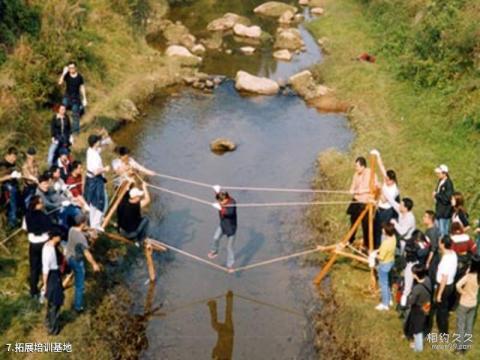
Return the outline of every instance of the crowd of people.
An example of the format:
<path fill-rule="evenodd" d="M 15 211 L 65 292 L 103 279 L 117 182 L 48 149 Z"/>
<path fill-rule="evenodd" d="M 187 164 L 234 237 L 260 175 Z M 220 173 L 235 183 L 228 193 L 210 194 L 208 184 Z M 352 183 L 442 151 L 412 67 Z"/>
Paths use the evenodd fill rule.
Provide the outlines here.
<path fill-rule="evenodd" d="M 33 147 L 26 148 L 22 165 L 19 150 L 14 147 L 8 148 L 0 164 L 1 206 L 6 213 L 7 233 L 11 233 L 22 226 L 26 231 L 29 244 L 30 292 L 31 298 L 42 303 L 47 302 L 46 324 L 49 334 L 58 334 L 60 330 L 59 314 L 64 301 L 64 290 L 67 274 L 73 274 L 75 291 L 71 308 L 76 312 L 84 312 L 85 263 L 90 264 L 94 272 L 102 270 L 89 248 L 104 230 L 103 218 L 108 207 L 108 197 L 106 189 L 106 174 L 113 171 L 115 190 L 126 181 L 128 188 L 117 209 L 118 232 L 139 247 L 143 246 L 148 232 L 148 220 L 140 210 L 149 204 L 150 198 L 145 182 L 133 174 L 154 175 L 152 171 L 142 166 L 130 157 L 128 147 L 116 147 L 117 156 L 112 162 L 112 167 L 104 165 L 101 153 L 104 146 L 112 143 L 107 133 L 91 134 L 88 138 L 85 166 L 80 159 L 73 159 L 71 148 L 80 130 L 80 119 L 87 105 L 85 83 L 73 62 L 64 68 L 58 85 L 65 85 L 65 95 L 61 104 L 54 109 L 55 113 L 50 121 L 51 143 L 44 163 L 38 159 L 37 150 Z"/>
<path fill-rule="evenodd" d="M 374 251 L 370 252 L 369 263 L 372 268 L 376 268 L 382 301 L 375 308 L 379 311 L 387 311 L 395 305 L 403 319 L 405 337 L 411 341 L 410 346 L 417 352 L 422 351 L 425 337 L 431 336 L 435 318 L 439 336 L 448 336 L 450 330 L 449 323 L 450 312 L 456 311 L 456 351 L 465 352 L 472 344 L 473 327 L 478 300 L 480 277 L 480 226 L 472 226 L 462 193 L 456 191 L 447 166 L 443 164 L 434 169 L 438 179 L 432 194 L 434 210 L 426 209 L 423 213 L 422 224 L 417 224 L 413 211 L 414 201 L 408 197 L 401 197 L 396 173 L 392 169 L 387 170 L 378 151 L 372 150 L 371 155 L 375 156 L 384 181 L 380 181 L 368 166 L 365 157 L 358 157 L 355 162 L 355 171 L 350 190 L 354 198 L 347 210 L 352 225 L 357 221 L 369 203 L 374 202 L 377 206 L 373 223 L 374 237 L 373 245 Z M 368 216 L 362 218 L 363 240 L 362 247 L 366 254 L 369 249 Z M 354 233 L 349 242 L 355 242 Z"/>

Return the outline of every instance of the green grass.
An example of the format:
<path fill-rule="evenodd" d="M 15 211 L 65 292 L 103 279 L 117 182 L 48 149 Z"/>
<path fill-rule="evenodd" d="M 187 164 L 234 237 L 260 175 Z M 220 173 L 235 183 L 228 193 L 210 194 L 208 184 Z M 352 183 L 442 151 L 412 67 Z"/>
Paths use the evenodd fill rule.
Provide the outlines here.
<path fill-rule="evenodd" d="M 385 165 L 397 171 L 402 195 L 412 197 L 415 203 L 414 211 L 419 225 L 423 211 L 433 207 L 431 196 L 436 180 L 433 168 L 440 163 L 448 164 L 456 188 L 464 193 L 473 219 L 478 218 L 479 210 L 473 206 L 477 199 L 479 134 L 465 119 L 474 109 L 480 98 L 479 91 L 464 91 L 464 84 L 473 79 L 462 79 L 462 83 L 452 83 L 450 92 L 435 88 L 424 90 L 416 88 L 412 82 L 398 80 L 393 70 L 395 59 L 379 55 L 376 64 L 361 63 L 352 59 L 363 52 L 374 52 L 382 43 L 383 36 L 382 29 L 368 15 L 367 9 L 358 0 L 325 0 L 326 15 L 311 22 L 308 27 L 317 38 L 328 37 L 327 45 L 330 55 L 325 57 L 325 61 L 314 68 L 314 72 L 326 85 L 335 89 L 338 97 L 351 102 L 355 107 L 349 118 L 357 136 L 348 155 L 330 151 L 319 157 L 320 175 L 319 184 L 328 188 L 347 189 L 352 175 L 354 158 L 359 155 L 367 156 L 370 149 L 375 148 L 380 149 Z M 363 289 L 368 286 L 369 278 L 368 273 L 352 268 L 347 264 L 333 267 L 333 285 L 340 308 L 336 316 L 335 323 L 339 336 L 351 341 L 358 340 L 370 350 L 370 356 L 375 359 L 408 358 L 414 357 L 407 343 L 401 340 L 402 324 L 394 313 L 379 314 L 373 309 L 379 298 L 366 297 Z M 334 214 L 324 211 L 312 212 L 312 222 L 315 227 L 326 232 L 330 243 L 338 241 L 347 228 L 347 218 L 343 211 Z M 448 357 L 445 352 L 427 351 L 417 358 L 430 359 Z M 480 346 L 476 345 L 467 358 L 480 358 Z M 480 338 L 480 326 L 477 320 L 474 338 Z M 454 331 L 455 323 L 452 319 L 450 329 Z"/>

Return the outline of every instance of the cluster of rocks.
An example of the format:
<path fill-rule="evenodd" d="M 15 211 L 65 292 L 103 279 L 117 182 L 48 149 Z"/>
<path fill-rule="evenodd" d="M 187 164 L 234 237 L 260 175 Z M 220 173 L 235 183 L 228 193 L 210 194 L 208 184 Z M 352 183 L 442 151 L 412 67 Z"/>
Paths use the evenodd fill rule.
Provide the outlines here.
<path fill-rule="evenodd" d="M 225 79 L 225 76 L 214 76 L 206 74 L 201 72 L 198 72 L 191 76 L 186 76 L 182 78 L 185 84 L 190 86 L 195 89 L 202 90 L 207 93 L 212 93 L 214 89 L 220 85 Z"/>
<path fill-rule="evenodd" d="M 310 12 L 314 15 L 322 15 L 325 13 L 324 6 L 324 0 L 299 0 L 299 5 L 302 6 L 307 6 L 310 8 Z"/>

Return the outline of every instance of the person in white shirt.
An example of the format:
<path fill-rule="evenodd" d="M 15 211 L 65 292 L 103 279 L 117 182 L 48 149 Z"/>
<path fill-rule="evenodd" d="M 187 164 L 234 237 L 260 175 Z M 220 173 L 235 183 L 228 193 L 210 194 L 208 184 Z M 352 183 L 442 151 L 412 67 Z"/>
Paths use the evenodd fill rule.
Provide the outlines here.
<path fill-rule="evenodd" d="M 436 293 L 435 297 L 436 317 L 439 333 L 447 334 L 449 326 L 449 312 L 450 308 L 449 304 L 449 300 L 454 290 L 454 280 L 456 275 L 458 262 L 457 255 L 452 249 L 452 241 L 449 236 L 443 236 L 440 240 L 439 247 L 442 254 L 441 260 L 438 266 L 436 277 Z"/>
<path fill-rule="evenodd" d="M 47 330 L 50 335 L 57 335 L 60 331 L 59 321 L 60 309 L 64 301 L 64 293 L 62 283 L 62 281 L 57 254 L 59 251 L 58 247 L 61 240 L 61 233 L 57 228 L 49 232 L 49 239 L 42 248 L 42 266 L 44 289 L 48 303 L 47 307 L 46 322 Z"/>
<path fill-rule="evenodd" d="M 394 210 L 399 214 L 398 220 L 396 219 L 391 219 L 390 222 L 394 225 L 398 235 L 400 239 L 400 246 L 401 254 L 403 254 L 406 242 L 408 240 L 411 238 L 413 232 L 416 228 L 416 222 L 415 217 L 412 211 L 414 204 L 411 199 L 406 197 L 401 200 L 400 203 L 395 202 L 393 205 Z"/>
<path fill-rule="evenodd" d="M 374 221 L 374 248 L 376 249 L 381 245 L 382 232 L 382 228 L 385 223 L 389 223 L 391 219 L 398 217 L 398 215 L 394 207 L 399 201 L 400 192 L 399 191 L 397 181 L 397 177 L 395 171 L 390 169 L 386 170 L 379 152 L 376 150 L 372 150 L 371 154 L 377 156 L 377 163 L 383 177 L 383 181 Z"/>
<path fill-rule="evenodd" d="M 100 154 L 103 143 L 102 142 L 102 137 L 98 135 L 93 134 L 89 136 L 88 141 L 89 147 L 87 151 L 87 158 L 86 163 L 87 173 L 85 185 L 85 192 L 84 197 L 90 209 L 89 218 L 90 216 L 90 227 L 102 231 L 101 225 L 105 209 L 107 205 L 107 197 L 105 189 L 105 181 L 104 174 L 110 170 L 110 166 L 104 166 Z"/>
<path fill-rule="evenodd" d="M 114 186 L 119 186 L 125 180 L 127 180 L 132 177 L 132 176 L 135 171 L 141 174 L 149 176 L 154 176 L 155 172 L 146 168 L 133 159 L 130 155 L 130 150 L 124 146 L 120 146 L 115 149 L 115 152 L 120 156 L 112 161 L 112 168 L 115 173 L 117 177 L 114 181 Z"/>

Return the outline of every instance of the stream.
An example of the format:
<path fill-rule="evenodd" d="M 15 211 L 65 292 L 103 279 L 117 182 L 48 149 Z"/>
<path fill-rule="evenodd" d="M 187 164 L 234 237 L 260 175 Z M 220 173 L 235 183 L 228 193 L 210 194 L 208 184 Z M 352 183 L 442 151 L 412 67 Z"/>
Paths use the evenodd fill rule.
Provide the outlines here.
<path fill-rule="evenodd" d="M 294 95 L 260 96 L 244 96 L 235 91 L 233 80 L 226 80 L 211 94 L 187 88 L 177 88 L 160 95 L 152 105 L 146 118 L 127 126 L 115 135 L 115 142 L 131 147 L 134 158 L 157 172 L 213 184 L 245 186 L 308 188 L 315 174 L 315 161 L 319 152 L 332 147 L 344 152 L 353 138 L 344 115 L 320 114 L 315 109 L 307 107 L 302 99 Z M 148 346 L 139 356 L 143 359 L 316 359 L 310 320 L 319 306 L 311 280 L 319 269 L 302 264 L 302 258 L 277 263 L 233 274 L 229 274 L 170 251 L 165 254 L 155 254 L 154 258 L 158 279 L 155 287 L 149 289 L 145 282 L 148 278 L 144 257 L 139 257 L 127 280 L 136 300 L 135 311 L 141 314 L 150 311 L 151 304 L 160 309 L 149 314 L 145 329 Z M 235 243 L 236 267 L 247 265 L 311 248 L 312 234 L 305 223 L 305 207 L 238 208 L 238 229 Z M 151 189 L 153 201 L 148 213 L 151 220 L 151 236 L 187 252 L 206 259 L 213 233 L 218 225 L 218 212 L 212 207 Z M 204 72 L 232 77 L 241 69 L 251 73 L 276 79 L 283 79 L 322 60 L 321 53 L 311 35 L 300 25 L 307 51 L 295 56 L 291 63 L 281 63 L 274 60 L 268 47 L 250 57 L 234 52 L 231 56 L 220 52 L 206 57 L 201 68 Z M 251 10 L 262 1 L 220 1 L 213 7 L 210 1 L 203 0 L 172 8 L 169 19 L 182 21 L 195 36 L 202 36 L 208 22 L 230 11 L 247 16 L 272 34 L 277 25 L 276 20 L 259 18 Z M 232 191 L 231 195 L 240 203 L 256 203 L 311 200 L 311 194 Z M 154 177 L 148 180 L 153 184 L 213 202 L 214 190 Z M 209 143 L 218 136 L 232 139 L 238 146 L 236 151 L 219 156 L 210 151 Z M 218 258 L 212 261 L 224 266 L 226 259 L 226 242 L 223 238 Z M 344 207 L 336 206 L 331 211 L 344 211 Z"/>

